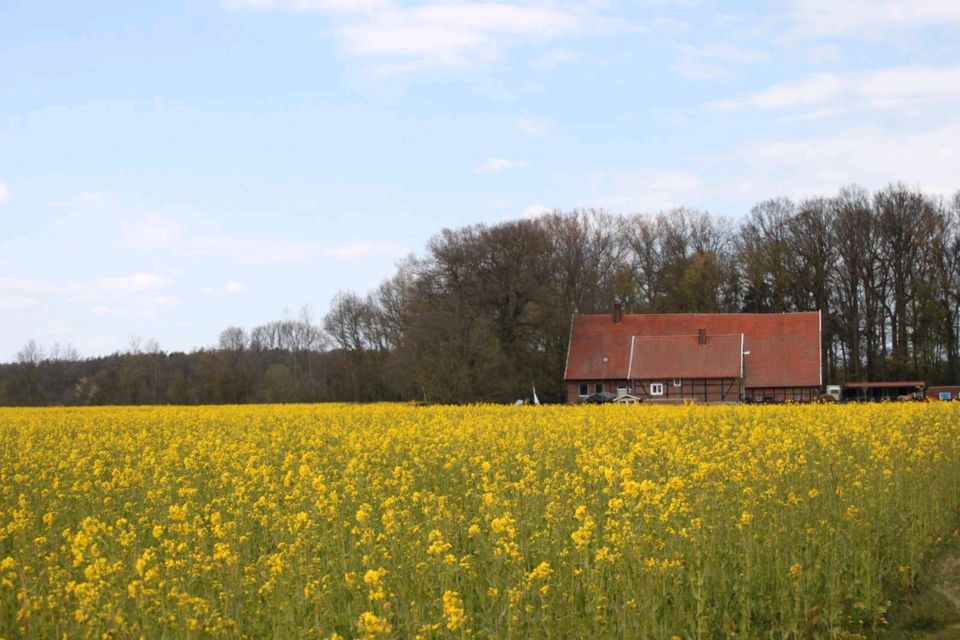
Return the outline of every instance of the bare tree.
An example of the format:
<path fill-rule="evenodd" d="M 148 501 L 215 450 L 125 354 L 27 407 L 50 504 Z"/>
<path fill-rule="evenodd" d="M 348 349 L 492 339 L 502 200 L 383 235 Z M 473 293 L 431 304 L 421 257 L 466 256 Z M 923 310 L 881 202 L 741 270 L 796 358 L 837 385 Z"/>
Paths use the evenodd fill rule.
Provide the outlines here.
<path fill-rule="evenodd" d="M 248 344 L 246 332 L 243 328 L 234 326 L 223 330 L 220 334 L 218 342 L 221 350 L 238 353 L 244 351 Z"/>

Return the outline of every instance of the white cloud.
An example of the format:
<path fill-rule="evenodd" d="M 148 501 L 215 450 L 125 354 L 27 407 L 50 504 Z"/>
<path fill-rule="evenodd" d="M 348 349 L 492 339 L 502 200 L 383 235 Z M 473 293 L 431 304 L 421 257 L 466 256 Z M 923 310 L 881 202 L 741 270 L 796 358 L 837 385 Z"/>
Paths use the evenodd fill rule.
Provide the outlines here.
<path fill-rule="evenodd" d="M 820 104 L 838 98 L 844 91 L 844 84 L 835 74 L 819 73 L 800 80 L 773 85 L 761 91 L 729 99 L 711 102 L 707 104 L 708 109 L 723 110 L 733 110 L 745 108 L 766 109 Z"/>
<path fill-rule="evenodd" d="M 342 0 L 233 0 L 223 3 L 226 8 L 275 9 L 322 12 L 334 18 L 334 31 L 347 53 L 372 61 L 374 76 L 389 76 L 432 67 L 447 68 L 473 67 L 499 59 L 504 51 L 513 46 L 526 44 L 543 45 L 572 35 L 605 33 L 627 27 L 622 21 L 611 17 L 601 10 L 602 5 L 593 1 L 548 3 L 542 2 L 430 2 L 406 7 L 394 2 L 367 0 L 357 4 Z"/>
<path fill-rule="evenodd" d="M 398 257 L 408 253 L 408 249 L 398 244 L 366 241 L 357 241 L 354 242 L 330 248 L 325 252 L 328 257 L 348 259 L 368 257 L 381 255 L 394 256 Z"/>
<path fill-rule="evenodd" d="M 0 299 L 0 309 L 5 310 L 9 310 L 27 307 L 36 304 L 37 300 L 35 298 L 24 296 L 2 296 Z"/>
<path fill-rule="evenodd" d="M 493 42 L 482 32 L 448 27 L 443 25 L 429 25 L 416 24 L 407 26 L 395 25 L 368 25 L 343 28 L 340 33 L 348 49 L 353 53 L 365 55 L 385 55 L 403 57 L 433 57 L 438 64 L 454 66 L 461 62 L 465 62 L 467 52 L 480 59 L 491 59 L 493 55 Z"/>
<path fill-rule="evenodd" d="M 580 56 L 576 53 L 563 49 L 555 49 L 538 56 L 533 63 L 534 67 L 541 70 L 552 70 L 562 65 L 569 64 L 580 60 Z"/>
<path fill-rule="evenodd" d="M 191 228 L 181 221 L 157 214 L 150 214 L 144 218 L 120 223 L 123 233 L 121 244 L 126 247 L 141 250 L 171 252 L 180 257 L 227 257 L 246 264 L 275 264 L 306 261 L 314 257 L 320 249 L 318 245 L 277 238 L 222 233 L 216 230 L 204 230 Z"/>
<path fill-rule="evenodd" d="M 874 39 L 888 33 L 926 27 L 941 27 L 960 28 L 960 3 L 949 0 L 844 0 L 840 2 L 833 0 L 796 0 L 787 15 L 801 35 L 814 37 L 844 35 L 868 39 Z"/>
<path fill-rule="evenodd" d="M 738 47 L 727 44 L 716 44 L 702 47 L 688 46 L 682 47 L 680 59 L 672 68 L 685 77 L 701 80 L 718 80 L 727 78 L 734 75 L 734 67 L 770 61 L 770 54 L 761 50 Z"/>
<path fill-rule="evenodd" d="M 529 165 L 526 161 L 518 160 L 514 160 L 503 158 L 487 158 L 482 162 L 473 167 L 473 172 L 479 174 L 484 174 L 495 173 L 507 170 L 523 169 Z"/>
<path fill-rule="evenodd" d="M 498 211 L 505 211 L 509 209 L 511 205 L 509 201 L 503 198 L 493 197 L 495 198 L 487 198 L 486 201 L 488 204 Z"/>
<path fill-rule="evenodd" d="M 544 205 L 538 204 L 532 204 L 526 207 L 525 207 L 522 214 L 524 218 L 532 219 L 551 212 L 550 208 Z"/>
<path fill-rule="evenodd" d="M 82 340 L 79 344 L 88 352 L 101 353 L 115 351 L 120 349 L 124 346 L 124 342 L 116 337 L 104 336 L 95 336 L 90 338 Z"/>
<path fill-rule="evenodd" d="M 221 5 L 231 9 L 252 9 L 256 10 L 283 9 L 298 12 L 324 11 L 336 13 L 361 13 L 391 8 L 393 3 L 382 0 L 222 0 Z"/>
<path fill-rule="evenodd" d="M 179 299 L 173 296 L 151 296 L 143 299 L 143 304 L 153 307 L 170 307 L 179 305 L 180 303 Z"/>
<path fill-rule="evenodd" d="M 86 299 L 139 294 L 170 288 L 175 284 L 168 278 L 154 274 L 140 273 L 134 275 L 105 277 L 90 280 L 57 282 L 51 282 L 13 277 L 0 276 L 0 292 L 7 291 L 35 294 L 64 294 L 79 299 Z"/>
<path fill-rule="evenodd" d="M 62 281 L 47 281 L 10 277 L 0 277 L 0 300 L 19 301 L 22 307 L 27 300 L 36 302 L 35 295 L 94 305 L 90 310 L 94 315 L 133 318 L 156 318 L 158 308 L 176 306 L 180 300 L 164 292 L 174 286 L 174 282 L 168 278 L 151 273 L 138 273 L 133 275 L 104 277 L 88 280 Z"/>
<path fill-rule="evenodd" d="M 168 278 L 154 274 L 140 273 L 129 276 L 107 277 L 97 279 L 88 283 L 79 283 L 78 289 L 89 289 L 96 293 L 125 293 L 151 291 L 172 287 L 173 282 Z"/>
<path fill-rule="evenodd" d="M 894 132 L 879 126 L 865 126 L 832 136 L 766 140 L 747 144 L 735 151 L 727 161 L 742 163 L 742 172 L 768 184 L 771 193 L 778 192 L 776 188 L 788 190 L 794 196 L 829 194 L 845 184 L 856 183 L 871 189 L 877 189 L 894 180 L 920 186 L 926 191 L 948 195 L 960 188 L 960 181 L 955 170 L 960 162 L 960 119 L 936 128 L 921 130 Z"/>
<path fill-rule="evenodd" d="M 9 189 L 6 184 L 0 182 L 0 203 L 4 203 L 10 200 L 11 196 Z"/>
<path fill-rule="evenodd" d="M 843 75 L 828 73 L 817 73 L 801 79 L 773 85 L 761 91 L 732 98 L 708 103 L 706 108 L 714 110 L 762 109 L 784 109 L 798 107 L 845 105 L 861 108 L 888 108 L 901 106 L 908 103 L 932 101 L 951 101 L 960 99 L 960 65 L 938 66 L 911 65 L 864 71 Z"/>
<path fill-rule="evenodd" d="M 698 176 L 688 172 L 651 167 L 635 169 L 601 170 L 592 173 L 588 179 L 594 194 L 591 201 L 605 208 L 624 213 L 665 209 L 678 206 L 689 205 L 692 197 L 697 195 L 704 185 Z"/>
<path fill-rule="evenodd" d="M 221 293 L 236 294 L 248 292 L 251 289 L 247 285 L 237 281 L 228 281 L 222 288 L 211 286 L 205 286 L 201 288 L 201 292 L 206 295 L 211 296 L 217 295 Z"/>
<path fill-rule="evenodd" d="M 12 292 L 34 294 L 45 294 L 60 291 L 62 287 L 34 280 L 7 276 L 0 276 L 0 292 Z"/>
<path fill-rule="evenodd" d="M 521 116 L 516 119 L 516 126 L 517 130 L 527 135 L 534 136 L 543 136 L 547 134 L 552 127 L 551 122 L 545 119 L 527 116 Z"/>

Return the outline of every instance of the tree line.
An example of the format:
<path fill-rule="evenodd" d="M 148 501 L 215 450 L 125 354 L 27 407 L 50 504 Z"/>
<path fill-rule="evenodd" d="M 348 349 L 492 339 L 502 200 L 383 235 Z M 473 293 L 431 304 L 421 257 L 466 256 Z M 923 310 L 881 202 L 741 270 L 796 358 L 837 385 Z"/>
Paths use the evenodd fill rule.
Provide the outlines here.
<path fill-rule="evenodd" d="M 103 403 L 191 403 L 414 400 L 430 402 L 509 401 L 529 394 L 534 384 L 542 400 L 563 400 L 563 377 L 571 317 L 580 313 L 608 313 L 615 297 L 632 313 L 822 311 L 824 381 L 923 379 L 930 383 L 960 383 L 960 192 L 948 201 L 898 183 L 874 193 L 850 185 L 831 197 L 815 197 L 796 202 L 781 197 L 759 203 L 739 222 L 688 208 L 626 216 L 597 211 L 552 212 L 535 218 L 442 231 L 429 241 L 423 253 L 399 262 L 395 274 L 370 293 L 341 292 L 331 301 L 328 313 L 317 322 L 305 307 L 299 315 L 246 330 L 235 326 L 224 330 L 217 346 L 188 353 L 165 353 L 153 342 L 102 358 L 81 360 L 69 349 L 44 350 L 30 342 L 14 363 L 0 366 L 0 404 Z"/>

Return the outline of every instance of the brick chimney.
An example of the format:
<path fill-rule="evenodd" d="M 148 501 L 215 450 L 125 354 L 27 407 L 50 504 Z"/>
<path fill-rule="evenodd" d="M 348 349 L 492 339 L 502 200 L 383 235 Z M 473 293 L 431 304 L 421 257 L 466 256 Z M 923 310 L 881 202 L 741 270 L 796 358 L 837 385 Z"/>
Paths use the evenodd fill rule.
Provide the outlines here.
<path fill-rule="evenodd" d="M 614 324 L 619 324 L 622 319 L 622 302 L 619 298 L 615 298 L 613 304 L 613 311 L 612 318 Z"/>
<path fill-rule="evenodd" d="M 707 341 L 707 334 L 705 328 L 698 329 L 698 345 L 706 345 Z"/>

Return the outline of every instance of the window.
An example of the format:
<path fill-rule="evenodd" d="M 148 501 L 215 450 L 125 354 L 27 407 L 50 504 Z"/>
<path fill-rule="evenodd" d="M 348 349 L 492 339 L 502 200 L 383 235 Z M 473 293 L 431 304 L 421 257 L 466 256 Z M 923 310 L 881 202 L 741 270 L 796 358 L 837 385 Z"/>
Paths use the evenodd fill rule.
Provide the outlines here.
<path fill-rule="evenodd" d="M 650 396 L 659 396 L 663 395 L 663 383 L 650 383 Z"/>
<path fill-rule="evenodd" d="M 582 397 L 586 397 L 588 394 L 588 387 L 587 383 L 580 383 L 579 386 L 579 395 Z"/>
<path fill-rule="evenodd" d="M 682 385 L 682 379 L 676 378 L 678 379 L 673 379 L 673 386 L 676 387 L 681 387 Z"/>
<path fill-rule="evenodd" d="M 603 383 L 596 383 L 595 386 L 595 393 L 599 394 L 604 392 Z"/>
<path fill-rule="evenodd" d="M 617 391 L 617 396 L 620 397 L 627 395 L 629 389 L 625 386 L 618 386 Z"/>
<path fill-rule="evenodd" d="M 941 391 L 938 395 L 940 400 L 947 400 L 947 401 L 951 400 L 951 394 L 949 391 L 945 392 Z"/>

